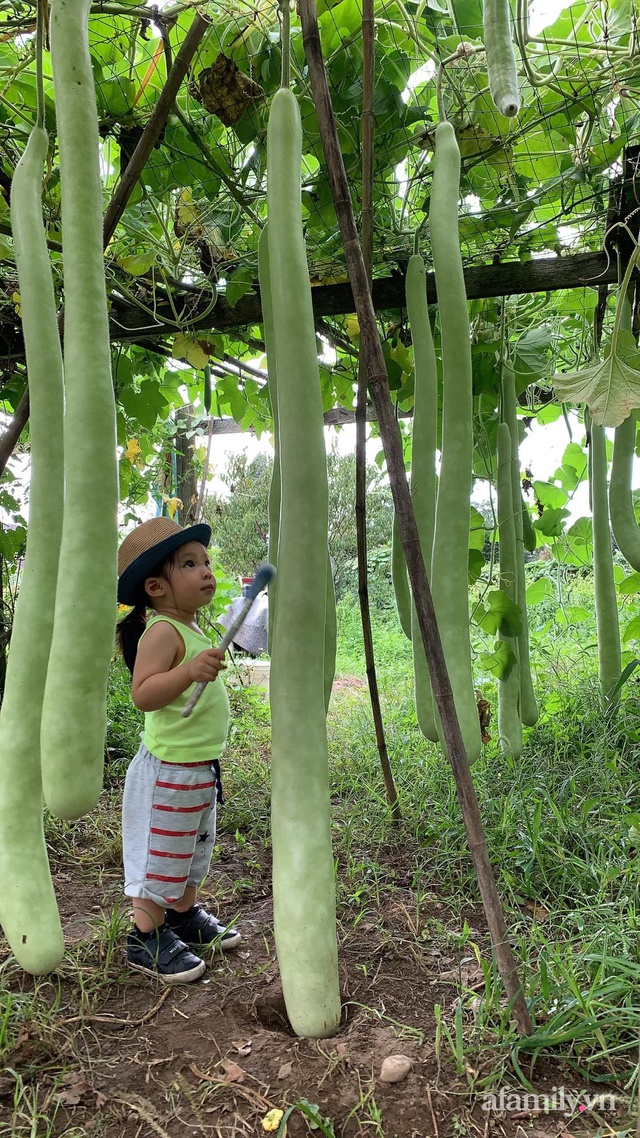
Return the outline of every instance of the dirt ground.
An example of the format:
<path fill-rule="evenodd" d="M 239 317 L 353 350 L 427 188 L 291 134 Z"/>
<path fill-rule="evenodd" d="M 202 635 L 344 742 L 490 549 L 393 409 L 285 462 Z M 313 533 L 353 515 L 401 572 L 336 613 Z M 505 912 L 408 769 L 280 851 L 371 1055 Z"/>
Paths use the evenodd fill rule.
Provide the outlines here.
<path fill-rule="evenodd" d="M 399 886 L 387 912 L 365 911 L 355 923 L 346 917 L 339 927 L 344 1019 L 339 1035 L 324 1041 L 298 1040 L 287 1025 L 273 946 L 269 864 L 267 858 L 254 872 L 236 917 L 245 939 L 237 952 L 212 959 L 201 982 L 169 989 L 123 969 L 123 927 L 117 937 L 105 937 L 105 923 L 119 906 L 119 872 L 105 873 L 99 890 L 83 881 L 72 863 L 53 867 L 70 953 L 57 976 L 40 981 L 39 1015 L 27 1019 L 0 1075 L 0 1136 L 60 1138 L 130 1138 L 264 1135 L 272 1125 L 291 1138 L 309 1134 L 390 1138 L 526 1138 L 575 1138 L 586 1133 L 613 1134 L 623 1129 L 626 1104 L 606 1116 L 599 1114 L 483 1109 L 481 1079 L 496 1068 L 498 1051 L 489 1047 L 458 1072 L 450 1050 L 436 1034 L 436 1004 L 450 1025 L 461 988 L 482 990 L 482 973 L 474 957 L 420 943 L 411 927 L 410 893 L 403 894 L 401 861 L 394 866 Z M 223 834 L 220 860 L 210 882 L 219 888 L 247 872 L 233 837 Z M 585 1086 L 574 1072 L 548 1061 L 536 1067 L 532 1081 L 536 1090 Z M 381 1061 L 397 1053 L 411 1059 L 410 1073 L 398 1084 L 380 1081 Z M 5 964 L 5 981 L 16 994 L 35 983 Z M 41 1121 L 29 1130 L 22 1113 L 36 1092 Z M 484 943 L 481 913 L 471 907 L 464 915 L 479 941 Z M 505 1055 L 501 1086 L 518 1086 Z"/>

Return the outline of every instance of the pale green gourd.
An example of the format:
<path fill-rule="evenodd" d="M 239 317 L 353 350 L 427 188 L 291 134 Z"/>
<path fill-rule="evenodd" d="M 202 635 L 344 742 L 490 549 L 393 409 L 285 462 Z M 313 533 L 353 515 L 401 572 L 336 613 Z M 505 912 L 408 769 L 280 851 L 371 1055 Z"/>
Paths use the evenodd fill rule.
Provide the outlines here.
<path fill-rule="evenodd" d="M 636 519 L 632 489 L 637 427 L 636 413 L 632 412 L 615 431 L 609 490 L 609 505 L 611 525 L 616 542 L 622 554 L 636 572 L 640 572 L 640 529 Z M 620 321 L 620 329 L 632 333 L 632 318 L 631 305 L 628 296 L 619 296 L 617 303 L 622 306 Z"/>
<path fill-rule="evenodd" d="M 265 341 L 268 369 L 268 381 L 274 428 L 274 462 L 268 500 L 269 532 L 269 562 L 277 567 L 280 518 L 280 442 L 278 422 L 277 383 L 277 365 L 274 336 L 269 260 L 268 231 L 265 225 L 260 235 L 258 246 L 258 266 Z M 325 708 L 328 710 L 334 680 L 337 645 L 337 619 L 335 593 L 330 557 L 327 549 L 327 583 L 325 631 L 324 666 Z M 268 641 L 271 652 L 277 595 L 277 575 L 269 589 Z"/>
<path fill-rule="evenodd" d="M 391 556 L 391 576 L 398 618 L 402 630 L 406 637 L 411 641 L 411 592 L 405 558 L 402 548 L 397 518 L 394 509 L 392 517 Z"/>
<path fill-rule="evenodd" d="M 435 518 L 436 494 L 437 396 L 437 368 L 426 298 L 426 270 L 423 258 L 415 253 L 409 260 L 406 278 L 407 313 L 413 342 L 415 383 L 410 482 L 413 505 L 425 566 L 430 577 Z M 438 735 L 430 677 L 415 606 L 412 601 L 411 618 L 416 713 L 420 729 L 427 739 L 437 743 Z"/>
<path fill-rule="evenodd" d="M 273 421 L 273 437 L 274 459 L 269 490 L 268 507 L 269 530 L 268 539 L 268 561 L 277 568 L 278 540 L 280 513 L 280 445 L 278 423 L 277 390 L 277 364 L 275 350 L 269 260 L 268 231 L 266 225 L 261 231 L 258 243 L 258 270 L 265 348 L 267 359 L 268 388 Z M 271 655 L 274 617 L 277 600 L 277 573 L 269 587 L 268 630 L 268 648 Z"/>
<path fill-rule="evenodd" d="M 614 574 L 612 540 L 609 517 L 607 486 L 608 464 L 606 450 L 606 437 L 604 428 L 590 422 L 590 450 L 591 456 L 590 473 L 593 519 L 594 587 L 598 649 L 598 672 L 603 704 L 607 710 L 619 701 L 619 692 L 613 694 L 620 677 L 622 666 L 617 597 Z"/>
<path fill-rule="evenodd" d="M 297 1035 L 320 1038 L 335 1033 L 340 1020 L 334 880 L 325 706 L 325 625 L 327 590 L 328 495 L 322 405 L 312 304 L 301 217 L 302 134 L 298 104 L 291 91 L 282 87 L 273 98 L 267 131 L 267 194 L 271 293 L 278 378 L 277 391 L 280 441 L 281 501 L 278 553 L 278 590 L 287 603 L 277 605 L 273 634 L 270 692 L 272 715 L 272 832 L 275 941 L 287 1013 Z"/>
<path fill-rule="evenodd" d="M 520 107 L 520 96 L 511 28 L 511 14 L 509 0 L 483 0 L 483 34 L 490 91 L 495 107 L 504 117 L 512 117 L 518 114 Z"/>
<path fill-rule="evenodd" d="M 512 452 L 512 496 L 515 531 L 517 586 L 513 599 L 519 606 L 522 626 L 518 641 L 518 658 L 521 720 L 524 725 L 533 726 L 537 722 L 539 713 L 533 683 L 531 671 L 524 552 L 525 547 L 524 529 L 528 517 L 530 529 L 532 529 L 529 515 L 522 498 L 519 451 L 518 425 L 515 386 L 515 374 L 511 368 L 504 364 L 502 371 L 501 382 L 502 417 L 510 432 Z"/>
<path fill-rule="evenodd" d="M 468 599 L 469 503 L 472 480 L 473 434 L 472 423 L 472 378 L 469 321 L 459 240 L 458 217 L 460 154 L 454 130 L 448 121 L 438 123 L 435 135 L 435 160 L 430 209 L 430 236 L 438 296 L 441 332 L 443 377 L 442 456 L 438 485 L 432 564 L 432 592 L 446 662 L 468 760 L 471 764 L 479 757 L 481 746 L 480 728 L 472 673 Z"/>
<path fill-rule="evenodd" d="M 54 626 L 42 715 L 42 776 L 45 799 L 51 812 L 63 818 L 79 818 L 95 805 L 102 783 L 106 721 L 106 690 L 115 630 L 118 483 L 117 474 L 114 397 L 112 380 L 103 252 L 102 189 L 99 165 L 99 136 L 92 65 L 88 45 L 89 0 L 52 0 L 50 34 L 59 142 L 65 314 L 64 359 L 65 385 L 65 499 Z"/>
<path fill-rule="evenodd" d="M 497 473 L 497 502 L 499 537 L 500 588 L 512 602 L 517 603 L 518 585 L 518 554 L 516 536 L 516 512 L 514 506 L 512 467 L 512 440 L 508 425 L 503 422 L 498 426 L 497 447 L 498 468 Z M 522 724 L 520 714 L 520 674 L 518 658 L 519 650 L 519 638 L 499 629 L 498 638 L 512 650 L 514 660 L 508 675 L 498 680 L 498 716 L 499 736 L 502 743 L 515 759 L 522 756 Z"/>
<path fill-rule="evenodd" d="M 40 720 L 52 631 L 55 592 L 62 523 L 63 471 L 63 388 L 62 363 L 53 284 L 44 228 L 40 196 L 48 139 L 44 129 L 35 127 L 13 175 L 11 200 L 11 220 L 19 284 L 30 399 L 31 462 L 27 551 L 14 616 L 4 695 L 0 715 L 0 924 L 21 967 L 34 974 L 48 973 L 60 963 L 64 947 L 60 921 L 51 879 L 44 836 L 40 750 Z"/>

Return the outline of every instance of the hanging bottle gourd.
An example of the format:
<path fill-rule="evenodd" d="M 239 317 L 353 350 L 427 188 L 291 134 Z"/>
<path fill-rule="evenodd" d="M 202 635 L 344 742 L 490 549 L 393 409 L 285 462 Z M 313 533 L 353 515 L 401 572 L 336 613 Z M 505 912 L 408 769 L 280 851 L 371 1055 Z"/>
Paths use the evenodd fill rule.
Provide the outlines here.
<path fill-rule="evenodd" d="M 19 287 L 29 389 L 31 453 L 27 547 L 14 616 L 0 721 L 0 924 L 21 967 L 34 974 L 48 973 L 58 965 L 63 955 L 63 937 L 50 873 L 44 836 L 40 758 L 40 730 L 42 705 L 52 632 L 55 593 L 62 523 L 63 491 L 63 391 L 62 362 L 53 285 L 40 199 L 48 137 L 42 125 L 43 108 L 40 104 L 37 122 L 12 178 L 11 219 Z M 38 27 L 37 68 L 41 69 L 42 27 Z"/>
<path fill-rule="evenodd" d="M 502 418 L 509 430 L 512 450 L 511 472 L 512 482 L 512 504 L 515 532 L 516 588 L 513 599 L 520 609 L 521 629 L 518 639 L 519 701 L 521 722 L 526 726 L 534 726 L 539 715 L 531 671 L 524 554 L 525 548 L 525 527 L 527 522 L 532 530 L 530 517 L 522 496 L 522 487 L 520 471 L 518 424 L 514 371 L 504 363 L 501 376 L 501 392 Z M 535 548 L 535 532 L 532 540 Z"/>
<path fill-rule="evenodd" d="M 278 423 L 277 384 L 277 364 L 276 364 L 269 261 L 268 230 L 266 226 L 261 231 L 258 244 L 258 270 L 265 350 L 267 358 L 268 387 L 273 423 L 273 442 L 274 456 L 268 502 L 268 561 L 277 568 L 277 557 L 280 514 L 280 445 Z M 271 656 L 273 625 L 277 600 L 277 574 L 269 588 L 268 631 L 268 649 Z"/>
<path fill-rule="evenodd" d="M 633 497 L 633 471 L 636 445 L 637 423 L 636 414 L 632 411 L 615 431 L 609 490 L 609 503 L 611 526 L 617 544 L 622 554 L 636 572 L 640 572 L 640 530 L 636 518 Z M 632 310 L 629 296 L 620 294 L 617 303 L 621 307 L 620 318 L 620 330 L 632 334 Z"/>
<path fill-rule="evenodd" d="M 512 441 L 508 425 L 502 421 L 498 428 L 497 451 L 498 464 L 497 475 L 497 494 L 500 572 L 500 588 L 513 603 L 517 603 L 517 555 L 512 472 Z M 498 680 L 498 721 L 500 741 L 515 758 L 520 758 L 522 751 L 522 727 L 520 715 L 520 677 L 518 657 L 518 639 L 510 629 L 499 628 L 498 639 L 509 648 L 511 659 L 508 672 Z"/>
<path fill-rule="evenodd" d="M 593 518 L 594 586 L 598 648 L 598 674 L 603 705 L 606 711 L 616 704 L 620 693 L 613 694 L 621 675 L 621 650 L 617 598 L 614 574 L 612 540 L 609 517 L 607 489 L 607 478 L 608 466 L 605 429 L 593 423 L 587 412 L 586 419 L 590 435 L 590 478 Z"/>
<path fill-rule="evenodd" d="M 269 531 L 268 557 L 270 563 L 277 567 L 281 498 L 280 477 L 280 439 L 278 421 L 277 382 L 277 368 L 269 262 L 268 230 L 265 225 L 260 236 L 258 246 L 258 266 L 268 371 L 268 382 L 274 429 L 274 461 L 268 501 Z M 334 681 L 337 644 L 337 619 L 335 593 L 330 555 L 327 547 L 326 559 L 327 565 L 327 589 L 325 619 L 324 671 L 325 711 L 328 707 Z M 271 655 L 273 631 L 277 601 L 277 582 L 275 578 L 269 589 L 268 646 Z"/>
<path fill-rule="evenodd" d="M 410 482 L 413 505 L 425 566 L 430 576 L 435 517 L 436 493 L 437 392 L 437 368 L 426 298 L 426 271 L 423 257 L 415 252 L 408 264 L 406 282 L 407 310 L 414 351 L 414 407 Z M 417 719 L 422 732 L 428 740 L 438 742 L 438 735 L 429 672 L 415 607 L 411 604 L 411 623 L 414 671 L 414 689 Z"/>
<path fill-rule="evenodd" d="M 59 141 L 65 318 L 64 353 L 65 405 L 65 497 L 53 634 L 42 713 L 42 775 L 45 800 L 52 813 L 63 818 L 78 818 L 95 806 L 102 784 L 106 722 L 106 690 L 113 648 L 116 617 L 118 487 L 114 395 L 112 378 L 103 250 L 102 187 L 99 163 L 100 142 L 93 73 L 88 40 L 89 0 L 52 0 L 50 36 Z"/>
<path fill-rule="evenodd" d="M 438 297 L 441 333 L 443 378 L 442 453 L 437 496 L 432 565 L 432 592 L 442 643 L 467 756 L 470 763 L 479 757 L 481 746 L 480 727 L 472 675 L 468 599 L 469 504 L 472 481 L 473 435 L 472 422 L 472 378 L 469 321 L 459 240 L 458 217 L 460 154 L 453 126 L 447 121 L 441 121 L 435 131 L 435 160 L 429 216 L 431 245 Z"/>
<path fill-rule="evenodd" d="M 325 703 L 325 627 L 327 592 L 328 493 L 322 405 L 314 322 L 301 216 L 302 133 L 298 103 L 288 87 L 288 42 L 285 34 L 283 85 L 273 98 L 267 130 L 267 194 L 270 276 L 277 377 L 281 507 L 277 557 L 279 597 L 287 600 L 277 605 L 273 630 L 270 689 L 272 716 L 272 818 L 274 930 L 285 1003 L 292 1027 L 298 1035 L 320 1038 L 335 1033 L 340 1019 L 333 854 L 332 850 Z M 288 8 L 283 7 L 283 25 L 288 29 Z"/>
<path fill-rule="evenodd" d="M 483 0 L 483 35 L 490 92 L 496 109 L 505 117 L 512 117 L 518 114 L 520 107 L 520 96 L 511 26 L 511 13 L 509 0 Z"/>

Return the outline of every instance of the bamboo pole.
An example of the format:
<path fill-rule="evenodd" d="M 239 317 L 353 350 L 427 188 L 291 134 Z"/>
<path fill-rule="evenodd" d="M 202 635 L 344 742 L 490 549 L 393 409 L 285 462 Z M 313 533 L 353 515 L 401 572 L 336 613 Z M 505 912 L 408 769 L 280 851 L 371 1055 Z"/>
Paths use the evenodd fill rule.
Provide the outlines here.
<path fill-rule="evenodd" d="M 344 247 L 366 361 L 371 394 L 376 406 L 393 498 L 436 703 L 441 720 L 446 751 L 451 765 L 498 967 L 520 1036 L 530 1036 L 534 1027 L 524 998 L 490 861 L 477 799 L 455 709 L 422 553 L 389 391 L 388 378 L 364 262 L 360 245 L 325 72 L 314 0 L 300 0 L 299 7 L 302 25 L 303 41 L 330 185 Z"/>
<path fill-rule="evenodd" d="M 358 360 L 358 381 L 355 418 L 356 426 L 356 449 L 355 506 L 357 539 L 358 589 L 363 637 L 366 672 L 376 740 L 387 796 L 395 824 L 401 820 L 401 810 L 387 749 L 379 695 L 369 602 L 366 518 L 366 430 L 367 372 L 365 356 L 361 345 Z M 363 96 L 362 119 L 362 246 L 368 280 L 371 281 L 373 256 L 373 147 L 374 125 L 373 102 L 374 66 L 374 33 L 373 0 L 363 0 Z"/>

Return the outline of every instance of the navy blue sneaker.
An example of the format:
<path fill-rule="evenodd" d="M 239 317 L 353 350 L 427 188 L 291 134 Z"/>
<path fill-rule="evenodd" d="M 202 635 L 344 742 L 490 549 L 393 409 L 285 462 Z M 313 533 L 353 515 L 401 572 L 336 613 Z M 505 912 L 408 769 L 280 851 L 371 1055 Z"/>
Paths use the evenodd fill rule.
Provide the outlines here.
<path fill-rule="evenodd" d="M 225 952 L 237 947 L 242 940 L 241 935 L 235 928 L 223 926 L 213 915 L 207 912 L 200 905 L 194 905 L 183 913 L 170 909 L 166 909 L 166 921 L 170 928 L 185 942 L 190 945 L 203 946 L 213 946 L 220 951 Z"/>
<path fill-rule="evenodd" d="M 128 967 L 158 979 L 164 984 L 182 984 L 197 980 L 205 970 L 205 962 L 191 951 L 175 932 L 166 923 L 149 934 L 141 934 L 137 928 L 127 936 L 126 957 Z"/>

